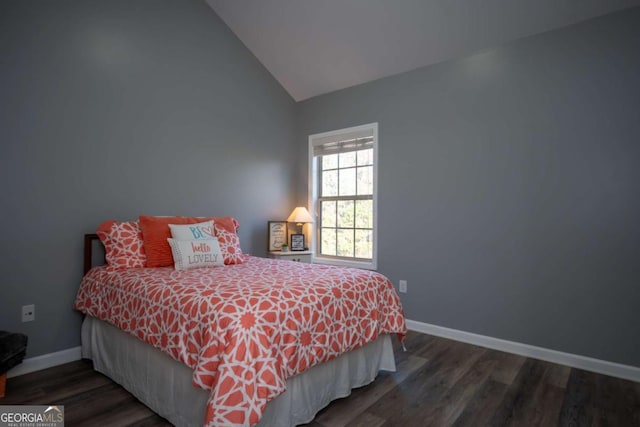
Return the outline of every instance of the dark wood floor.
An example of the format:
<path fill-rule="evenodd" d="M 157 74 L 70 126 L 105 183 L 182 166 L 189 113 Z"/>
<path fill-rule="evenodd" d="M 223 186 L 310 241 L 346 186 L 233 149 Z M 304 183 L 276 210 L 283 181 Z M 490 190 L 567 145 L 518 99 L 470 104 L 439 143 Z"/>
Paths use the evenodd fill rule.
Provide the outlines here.
<path fill-rule="evenodd" d="M 503 426 L 640 426 L 640 383 L 632 382 L 422 334 L 410 332 L 406 341 L 407 353 L 395 344 L 397 373 L 383 373 L 370 385 L 353 391 L 349 397 L 335 401 L 317 415 L 307 427 L 366 426 Z M 66 426 L 167 426 L 168 422 L 154 413 L 119 386 L 101 374 L 94 372 L 90 361 L 78 361 L 7 380 L 6 398 L 0 400 L 0 405 L 17 404 L 60 404 L 65 406 Z"/>

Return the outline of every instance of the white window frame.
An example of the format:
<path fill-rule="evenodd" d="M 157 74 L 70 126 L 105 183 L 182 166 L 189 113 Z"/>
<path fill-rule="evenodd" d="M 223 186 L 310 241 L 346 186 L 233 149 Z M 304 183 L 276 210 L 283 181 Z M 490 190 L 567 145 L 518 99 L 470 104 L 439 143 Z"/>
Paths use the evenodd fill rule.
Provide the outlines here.
<path fill-rule="evenodd" d="M 316 226 L 311 234 L 312 262 L 320 264 L 327 264 L 359 268 L 373 270 L 377 270 L 377 258 L 378 246 L 377 242 L 378 230 L 377 224 L 378 176 L 378 122 L 326 132 L 311 135 L 308 137 L 309 145 L 309 159 L 308 163 L 309 167 L 308 182 L 309 205 L 311 208 L 311 214 L 314 219 Z M 318 176 L 318 164 L 317 159 L 313 156 L 315 146 L 324 144 L 328 139 L 335 139 L 337 141 L 349 134 L 365 133 L 370 132 L 373 137 L 373 194 L 372 198 L 373 210 L 373 244 L 372 257 L 371 261 L 367 261 L 340 259 L 324 257 L 317 253 L 317 244 L 320 231 L 317 219 L 319 218 L 318 205 L 318 186 L 316 180 Z"/>

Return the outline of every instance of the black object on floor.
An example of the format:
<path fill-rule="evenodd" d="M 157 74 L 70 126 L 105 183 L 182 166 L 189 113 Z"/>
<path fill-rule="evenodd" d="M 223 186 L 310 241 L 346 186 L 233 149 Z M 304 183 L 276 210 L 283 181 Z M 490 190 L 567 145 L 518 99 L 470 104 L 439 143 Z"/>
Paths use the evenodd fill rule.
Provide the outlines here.
<path fill-rule="evenodd" d="M 12 333 L 5 331 L 0 331 L 0 374 L 3 374 L 13 367 L 21 363 L 26 353 L 28 338 L 26 335 L 18 333 Z"/>

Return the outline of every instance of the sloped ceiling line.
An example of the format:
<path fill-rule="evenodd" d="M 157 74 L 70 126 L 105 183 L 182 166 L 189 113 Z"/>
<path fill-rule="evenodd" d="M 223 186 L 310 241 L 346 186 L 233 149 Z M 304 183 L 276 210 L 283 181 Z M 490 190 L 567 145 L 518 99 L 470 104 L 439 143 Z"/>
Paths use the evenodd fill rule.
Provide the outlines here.
<path fill-rule="evenodd" d="M 469 54 L 475 51 L 503 44 L 519 38 L 563 27 L 591 18 L 629 7 L 640 6 L 640 0 L 205 0 L 216 13 L 291 95 L 297 101 Z"/>

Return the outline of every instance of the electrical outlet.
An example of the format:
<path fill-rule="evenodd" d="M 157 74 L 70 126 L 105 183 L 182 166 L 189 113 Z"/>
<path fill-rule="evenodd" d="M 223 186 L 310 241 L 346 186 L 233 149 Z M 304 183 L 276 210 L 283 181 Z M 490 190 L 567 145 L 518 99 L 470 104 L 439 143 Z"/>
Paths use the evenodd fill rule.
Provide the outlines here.
<path fill-rule="evenodd" d="M 22 322 L 27 322 L 34 321 L 35 319 L 35 305 L 33 304 L 29 304 L 31 305 L 26 305 L 22 306 Z"/>
<path fill-rule="evenodd" d="M 403 293 L 407 293 L 407 281 L 405 280 L 399 280 L 399 292 Z"/>

